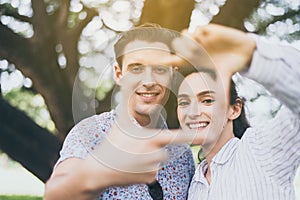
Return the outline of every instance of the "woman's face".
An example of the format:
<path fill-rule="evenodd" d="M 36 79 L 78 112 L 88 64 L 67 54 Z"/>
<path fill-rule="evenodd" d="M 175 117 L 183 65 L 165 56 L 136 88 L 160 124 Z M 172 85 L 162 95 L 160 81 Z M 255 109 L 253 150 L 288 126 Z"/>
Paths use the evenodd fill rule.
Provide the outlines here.
<path fill-rule="evenodd" d="M 192 144 L 199 144 L 204 146 L 208 145 L 211 147 L 216 144 L 220 137 L 222 132 L 228 124 L 228 113 L 230 106 L 229 106 L 223 84 L 221 83 L 220 79 L 214 80 L 209 74 L 202 72 L 196 72 L 198 73 L 193 73 L 186 77 L 182 83 L 179 88 L 178 95 L 178 104 L 177 111 L 178 117 L 181 127 L 189 133 L 196 134 Z"/>

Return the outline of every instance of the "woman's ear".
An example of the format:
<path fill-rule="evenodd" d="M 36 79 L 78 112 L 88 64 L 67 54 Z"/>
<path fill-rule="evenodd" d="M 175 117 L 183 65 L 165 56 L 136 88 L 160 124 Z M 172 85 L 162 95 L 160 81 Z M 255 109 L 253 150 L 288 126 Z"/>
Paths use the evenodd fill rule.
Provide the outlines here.
<path fill-rule="evenodd" d="M 120 83 L 122 76 L 122 71 L 118 65 L 115 65 L 114 67 L 114 71 L 116 79 L 116 84 L 119 85 L 120 85 Z"/>
<path fill-rule="evenodd" d="M 240 116 L 242 109 L 243 103 L 242 99 L 238 98 L 234 101 L 236 102 L 232 105 L 231 106 L 231 113 L 229 117 L 230 120 L 234 120 Z"/>

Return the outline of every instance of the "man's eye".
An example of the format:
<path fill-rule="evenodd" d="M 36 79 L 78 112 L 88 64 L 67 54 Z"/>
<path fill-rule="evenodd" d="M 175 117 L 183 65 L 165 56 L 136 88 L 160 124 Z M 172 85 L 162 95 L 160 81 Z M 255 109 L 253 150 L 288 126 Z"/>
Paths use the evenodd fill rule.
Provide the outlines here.
<path fill-rule="evenodd" d="M 169 70 L 165 67 L 154 67 L 153 71 L 158 74 L 164 74 Z"/>
<path fill-rule="evenodd" d="M 178 103 L 178 107 L 179 106 L 183 107 L 189 105 L 189 102 L 187 101 L 179 101 Z"/>
<path fill-rule="evenodd" d="M 140 73 L 144 71 L 144 67 L 142 66 L 134 66 L 130 68 L 129 71 L 133 73 Z"/>

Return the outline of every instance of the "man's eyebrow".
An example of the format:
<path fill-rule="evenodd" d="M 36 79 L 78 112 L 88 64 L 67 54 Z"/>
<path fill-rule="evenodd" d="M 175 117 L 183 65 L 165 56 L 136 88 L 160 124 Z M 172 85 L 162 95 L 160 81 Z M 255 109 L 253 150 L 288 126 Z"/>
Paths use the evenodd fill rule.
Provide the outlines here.
<path fill-rule="evenodd" d="M 209 90 L 205 91 L 203 91 L 197 94 L 197 98 L 198 97 L 204 96 L 208 94 L 210 95 L 211 94 L 215 94 L 215 91 Z M 190 95 L 186 94 L 182 93 L 184 94 L 180 94 L 179 93 L 178 98 L 184 98 L 189 96 Z"/>
<path fill-rule="evenodd" d="M 131 63 L 127 65 L 127 67 L 140 66 L 145 66 L 156 67 L 154 66 L 161 67 L 169 67 L 167 68 L 172 67 L 174 67 L 170 65 L 156 64 L 152 64 L 146 65 L 141 63 L 135 62 L 137 63 Z"/>
<path fill-rule="evenodd" d="M 140 63 L 131 63 L 126 66 L 129 67 L 139 66 L 144 65 Z"/>

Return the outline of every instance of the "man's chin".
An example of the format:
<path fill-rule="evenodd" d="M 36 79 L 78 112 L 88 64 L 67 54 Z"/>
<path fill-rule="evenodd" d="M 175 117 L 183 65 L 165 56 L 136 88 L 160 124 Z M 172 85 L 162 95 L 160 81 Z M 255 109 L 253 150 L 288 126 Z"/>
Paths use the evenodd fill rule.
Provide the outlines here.
<path fill-rule="evenodd" d="M 159 114 L 159 113 L 163 107 L 161 106 L 163 105 L 159 105 L 155 104 L 157 105 L 148 105 L 140 106 L 136 108 L 136 112 L 142 115 L 154 115 Z"/>

